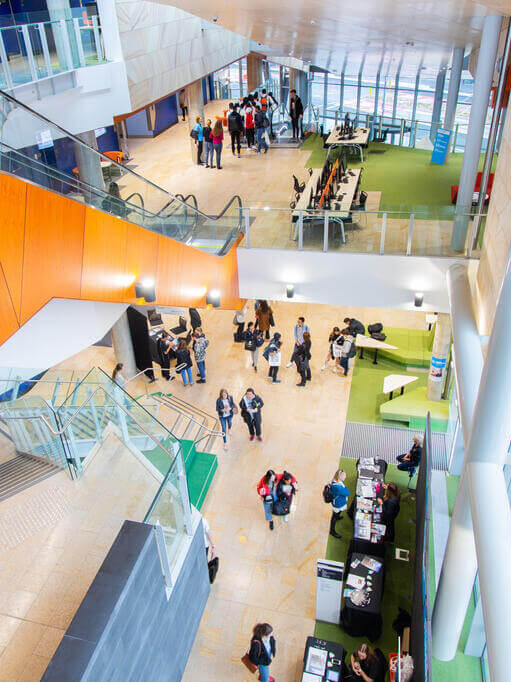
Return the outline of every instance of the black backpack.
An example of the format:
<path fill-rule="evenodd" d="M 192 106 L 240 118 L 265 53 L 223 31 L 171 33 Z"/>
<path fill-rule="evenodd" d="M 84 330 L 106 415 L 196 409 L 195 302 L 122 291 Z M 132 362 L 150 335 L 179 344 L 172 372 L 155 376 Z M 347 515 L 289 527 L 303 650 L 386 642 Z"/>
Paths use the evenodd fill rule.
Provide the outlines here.
<path fill-rule="evenodd" d="M 383 328 L 383 327 L 382 323 L 373 323 L 375 324 L 368 325 L 368 331 L 370 335 L 375 334 L 373 333 L 378 333 L 382 332 Z"/>
<path fill-rule="evenodd" d="M 357 348 L 355 344 L 355 342 L 353 339 L 351 346 L 351 347 L 348 353 L 348 358 L 353 358 L 355 357 L 357 352 Z"/>
<path fill-rule="evenodd" d="M 371 338 L 380 341 L 384 342 L 387 337 L 386 338 L 386 334 L 382 333 L 374 332 L 376 333 L 371 333 Z"/>
<path fill-rule="evenodd" d="M 326 484 L 323 489 L 323 494 L 322 492 L 323 498 L 325 503 L 329 504 L 333 502 L 333 497 L 330 484 Z"/>

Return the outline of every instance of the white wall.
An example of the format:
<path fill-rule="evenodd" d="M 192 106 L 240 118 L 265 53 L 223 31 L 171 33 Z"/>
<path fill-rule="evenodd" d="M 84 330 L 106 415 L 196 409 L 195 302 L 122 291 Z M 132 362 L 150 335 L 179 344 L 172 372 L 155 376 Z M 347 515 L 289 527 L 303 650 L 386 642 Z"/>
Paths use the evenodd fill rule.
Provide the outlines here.
<path fill-rule="evenodd" d="M 295 295 L 293 300 L 327 304 L 409 310 L 415 310 L 413 302 L 415 292 L 424 292 L 423 311 L 449 312 L 445 275 L 448 268 L 459 259 L 340 253 L 326 253 L 318 251 L 298 251 L 270 249 L 238 248 L 239 289 L 241 298 L 262 298 L 272 300 L 286 300 L 285 291 L 286 284 L 295 284 Z M 477 267 L 476 261 L 472 261 L 471 267 Z"/>
<path fill-rule="evenodd" d="M 91 302 L 62 299 L 53 299 L 37 313 L 0 347 L 0 368 L 20 368 L 15 374 L 27 379 L 61 362 L 98 341 L 104 336 L 127 308 L 125 304 Z"/>

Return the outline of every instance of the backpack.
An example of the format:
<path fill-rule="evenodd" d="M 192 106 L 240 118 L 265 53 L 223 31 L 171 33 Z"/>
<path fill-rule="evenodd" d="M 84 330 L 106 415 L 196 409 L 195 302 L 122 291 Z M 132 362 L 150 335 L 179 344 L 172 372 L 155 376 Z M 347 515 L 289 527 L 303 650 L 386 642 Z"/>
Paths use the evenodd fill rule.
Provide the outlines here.
<path fill-rule="evenodd" d="M 386 338 L 386 334 L 382 333 L 374 332 L 376 333 L 371 333 L 371 338 L 380 341 L 384 342 L 387 337 Z"/>
<path fill-rule="evenodd" d="M 323 489 L 323 494 L 322 492 L 323 498 L 325 503 L 329 504 L 333 502 L 333 497 L 330 484 L 326 484 Z"/>
<path fill-rule="evenodd" d="M 368 325 L 367 329 L 370 335 L 371 334 L 378 333 L 382 332 L 383 328 L 383 327 L 382 323 L 373 323 L 375 324 Z"/>
<path fill-rule="evenodd" d="M 348 353 L 348 358 L 353 358 L 355 357 L 357 352 L 357 348 L 355 344 L 355 341 L 353 340 L 351 347 Z"/>
<path fill-rule="evenodd" d="M 199 134 L 198 130 L 195 128 L 193 128 L 190 132 L 190 137 L 192 138 L 196 141 L 198 140 Z"/>
<path fill-rule="evenodd" d="M 247 111 L 245 115 L 245 120 L 246 128 L 252 129 L 254 126 L 253 114 L 252 111 Z"/>

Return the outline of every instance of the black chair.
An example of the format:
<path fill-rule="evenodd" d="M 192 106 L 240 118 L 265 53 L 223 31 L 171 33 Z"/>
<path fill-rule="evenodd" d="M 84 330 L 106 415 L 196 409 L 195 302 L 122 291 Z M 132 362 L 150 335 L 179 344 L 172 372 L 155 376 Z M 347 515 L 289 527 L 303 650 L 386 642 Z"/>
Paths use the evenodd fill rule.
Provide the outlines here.
<path fill-rule="evenodd" d="M 409 478 L 408 487 L 407 485 L 408 490 L 415 490 L 410 487 L 411 482 L 417 471 L 417 468 L 419 467 L 414 467 L 410 469 L 409 468 L 408 474 Z"/>
<path fill-rule="evenodd" d="M 157 313 L 156 309 L 148 309 L 147 314 L 148 320 L 151 327 L 163 325 L 163 321 L 161 316 Z"/>
<path fill-rule="evenodd" d="M 305 187 L 305 182 L 300 183 L 295 175 L 293 175 L 294 187 L 294 192 L 297 194 L 301 194 L 303 191 Z"/>
<path fill-rule="evenodd" d="M 374 142 L 384 143 L 386 141 L 389 131 L 390 130 L 386 129 L 382 131 L 382 135 L 380 136 L 374 136 L 373 139 Z"/>
<path fill-rule="evenodd" d="M 351 210 L 358 210 L 365 211 L 365 206 L 368 196 L 367 192 L 363 191 L 361 191 L 359 197 L 359 203 L 353 202 L 351 206 Z"/>
<path fill-rule="evenodd" d="M 175 327 L 170 330 L 173 334 L 177 335 L 185 332 L 187 328 L 187 325 L 186 318 L 185 318 L 181 316 L 179 318 L 179 326 Z"/>

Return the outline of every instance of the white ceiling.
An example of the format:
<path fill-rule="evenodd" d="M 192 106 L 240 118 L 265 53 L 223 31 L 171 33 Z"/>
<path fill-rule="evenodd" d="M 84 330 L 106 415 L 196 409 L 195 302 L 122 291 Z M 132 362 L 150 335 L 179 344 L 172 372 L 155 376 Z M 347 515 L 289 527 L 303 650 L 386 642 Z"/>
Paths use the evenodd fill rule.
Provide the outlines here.
<path fill-rule="evenodd" d="M 509 5 L 508 0 L 488 0 L 488 4 L 493 4 L 492 10 L 470 0 L 215 0 L 157 0 L 164 3 L 173 5 L 210 21 L 216 16 L 217 24 L 243 35 L 261 44 L 261 52 L 267 45 L 275 56 L 292 56 L 325 68 L 341 72 L 346 57 L 353 62 L 352 73 L 365 55 L 365 70 L 376 72 L 383 53 L 386 63 L 390 62 L 392 70 L 403 59 L 404 75 L 412 75 L 420 65 L 436 71 L 441 63 L 449 59 L 453 46 L 464 47 L 467 53 L 479 43 L 484 16 L 501 12 L 503 5 Z"/>

